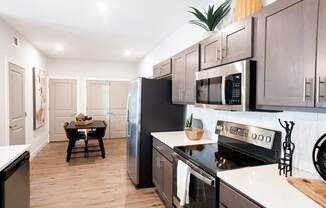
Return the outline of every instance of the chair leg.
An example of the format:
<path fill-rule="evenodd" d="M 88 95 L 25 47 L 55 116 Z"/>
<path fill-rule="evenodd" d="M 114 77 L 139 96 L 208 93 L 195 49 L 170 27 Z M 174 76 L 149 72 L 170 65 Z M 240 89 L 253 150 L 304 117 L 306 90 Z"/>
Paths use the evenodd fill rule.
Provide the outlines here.
<path fill-rule="evenodd" d="M 69 162 L 71 158 L 72 148 L 73 150 L 74 144 L 73 140 L 69 140 L 67 151 L 66 161 Z"/>
<path fill-rule="evenodd" d="M 88 158 L 88 139 L 87 138 L 84 140 L 85 144 L 85 157 Z"/>
<path fill-rule="evenodd" d="M 101 152 L 103 160 L 105 157 L 105 150 L 103 140 L 103 138 L 98 138 L 98 140 Z"/>

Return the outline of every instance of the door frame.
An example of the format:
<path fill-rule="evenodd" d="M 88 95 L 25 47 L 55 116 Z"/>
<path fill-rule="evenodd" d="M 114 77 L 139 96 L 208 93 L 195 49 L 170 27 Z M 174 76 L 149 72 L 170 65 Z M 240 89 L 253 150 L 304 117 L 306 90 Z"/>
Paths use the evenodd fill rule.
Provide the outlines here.
<path fill-rule="evenodd" d="M 27 112 L 26 103 L 26 67 L 21 63 L 9 57 L 5 56 L 4 77 L 4 86 L 5 90 L 4 94 L 5 100 L 4 104 L 5 112 L 5 120 L 4 118 L 5 126 L 4 130 L 5 136 L 4 141 L 5 145 L 9 145 L 10 143 L 10 132 L 9 128 L 10 124 L 10 96 L 9 75 L 10 71 L 9 70 L 9 66 L 10 64 L 14 64 L 24 69 L 25 80 L 24 83 L 24 89 L 25 97 L 24 99 L 25 113 Z M 27 125 L 27 118 L 30 116 L 26 114 L 25 119 L 25 128 Z M 27 139 L 26 128 L 25 129 L 25 143 L 27 143 Z"/>
<path fill-rule="evenodd" d="M 76 109 L 77 113 L 80 113 L 81 111 L 80 106 L 80 102 L 78 102 L 78 101 L 80 97 L 80 90 L 78 86 L 79 86 L 80 82 L 80 78 L 78 77 L 66 77 L 52 76 L 48 76 L 47 79 L 47 91 L 49 92 L 47 97 L 48 109 L 47 109 L 48 111 L 47 116 L 49 125 L 48 123 L 49 128 L 48 131 L 49 138 L 49 142 L 51 142 L 50 134 L 50 130 L 51 126 L 50 121 L 51 120 L 50 117 L 51 116 L 50 111 L 51 104 L 50 101 L 50 80 L 76 80 Z"/>

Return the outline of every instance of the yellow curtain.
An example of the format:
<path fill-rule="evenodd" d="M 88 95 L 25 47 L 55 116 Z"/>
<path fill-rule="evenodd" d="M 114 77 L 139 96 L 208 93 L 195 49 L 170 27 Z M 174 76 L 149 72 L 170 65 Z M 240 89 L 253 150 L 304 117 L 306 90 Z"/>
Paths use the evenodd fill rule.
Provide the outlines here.
<path fill-rule="evenodd" d="M 263 7 L 262 0 L 235 0 L 235 10 L 234 19 L 237 21 L 242 19 L 253 14 L 254 13 L 262 9 Z"/>

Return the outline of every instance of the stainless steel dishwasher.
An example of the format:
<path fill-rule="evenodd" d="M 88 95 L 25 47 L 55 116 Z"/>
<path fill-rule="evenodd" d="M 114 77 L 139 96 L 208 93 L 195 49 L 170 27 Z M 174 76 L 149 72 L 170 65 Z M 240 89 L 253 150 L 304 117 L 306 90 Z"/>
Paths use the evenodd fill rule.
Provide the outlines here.
<path fill-rule="evenodd" d="M 26 152 L 0 172 L 0 208 L 30 208 L 30 171 L 29 156 L 30 158 L 29 152 Z"/>

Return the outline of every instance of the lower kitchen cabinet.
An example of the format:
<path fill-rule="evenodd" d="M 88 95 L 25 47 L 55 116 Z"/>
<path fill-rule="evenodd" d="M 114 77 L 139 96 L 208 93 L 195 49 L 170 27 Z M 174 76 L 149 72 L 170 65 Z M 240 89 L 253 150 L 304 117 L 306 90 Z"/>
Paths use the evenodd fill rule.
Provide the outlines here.
<path fill-rule="evenodd" d="M 219 197 L 220 203 L 220 207 L 225 208 L 260 208 L 263 207 L 250 200 L 243 195 L 226 184 L 222 182 L 220 182 L 220 192 Z"/>
<path fill-rule="evenodd" d="M 153 182 L 159 195 L 166 206 L 167 207 L 173 207 L 172 203 L 173 193 L 172 195 L 173 173 L 173 165 L 171 159 L 171 155 L 173 152 L 173 150 L 169 148 L 169 147 L 157 140 L 158 139 L 153 138 L 153 154 L 152 159 L 153 165 L 152 163 L 153 171 Z"/>

